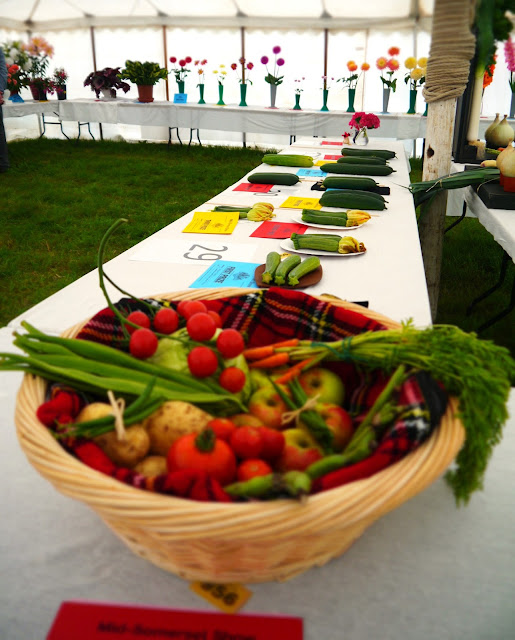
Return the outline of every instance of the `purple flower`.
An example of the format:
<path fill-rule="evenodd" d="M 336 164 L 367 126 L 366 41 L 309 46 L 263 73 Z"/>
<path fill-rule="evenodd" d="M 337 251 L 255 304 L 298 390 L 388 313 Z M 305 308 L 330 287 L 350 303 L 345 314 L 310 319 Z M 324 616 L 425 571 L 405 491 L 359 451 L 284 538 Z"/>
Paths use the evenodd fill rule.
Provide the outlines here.
<path fill-rule="evenodd" d="M 281 52 L 281 48 L 278 46 L 274 46 L 272 52 L 273 50 L 273 53 L 277 55 L 278 54 Z"/>
<path fill-rule="evenodd" d="M 283 60 L 285 59 L 279 58 L 276 63 L 279 67 L 284 65 L 285 61 Z"/>
<path fill-rule="evenodd" d="M 263 56 L 261 59 L 261 63 L 266 65 L 269 61 L 269 58 L 267 56 Z"/>

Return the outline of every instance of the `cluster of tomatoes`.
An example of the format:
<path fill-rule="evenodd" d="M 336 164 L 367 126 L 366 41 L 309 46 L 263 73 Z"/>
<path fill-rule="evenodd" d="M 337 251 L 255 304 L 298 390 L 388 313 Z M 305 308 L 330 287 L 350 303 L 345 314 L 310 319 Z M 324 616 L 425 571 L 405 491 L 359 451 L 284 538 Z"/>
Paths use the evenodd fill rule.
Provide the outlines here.
<path fill-rule="evenodd" d="M 163 307 L 156 312 L 152 319 L 142 311 L 133 311 L 126 318 L 128 322 L 126 327 L 130 335 L 129 348 L 130 354 L 139 359 L 147 359 L 156 352 L 159 341 L 157 334 L 169 335 L 175 332 L 183 324 L 190 339 L 196 343 L 203 343 L 212 341 L 218 329 L 221 329 L 212 345 L 198 344 L 188 352 L 188 366 L 192 375 L 199 378 L 215 375 L 220 363 L 218 358 L 231 359 L 240 355 L 245 347 L 244 339 L 240 332 L 234 329 L 222 329 L 222 321 L 219 314 L 207 308 L 203 302 L 196 300 L 178 302 L 177 310 L 170 307 Z M 225 367 L 219 377 L 219 384 L 229 392 L 236 393 L 242 390 L 246 381 L 245 372 L 236 367 Z"/>
<path fill-rule="evenodd" d="M 207 424 L 203 432 L 187 434 L 174 442 L 168 451 L 167 462 L 169 471 L 189 469 L 206 472 L 225 486 L 235 481 L 245 481 L 272 473 L 283 452 L 285 445 L 285 439 L 282 432 L 265 426 L 236 426 L 229 418 L 213 418 Z"/>

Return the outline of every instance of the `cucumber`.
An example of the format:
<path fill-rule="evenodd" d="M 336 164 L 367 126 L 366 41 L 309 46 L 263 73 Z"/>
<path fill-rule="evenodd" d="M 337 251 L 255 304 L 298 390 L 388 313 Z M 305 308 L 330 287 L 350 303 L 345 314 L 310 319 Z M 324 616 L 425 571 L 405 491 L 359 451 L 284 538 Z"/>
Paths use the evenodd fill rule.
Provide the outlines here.
<path fill-rule="evenodd" d="M 342 156 L 373 156 L 382 157 L 388 160 L 396 157 L 395 152 L 389 150 L 379 149 L 360 149 L 352 147 L 347 148 L 342 148 L 341 152 Z"/>
<path fill-rule="evenodd" d="M 320 167 L 321 171 L 329 173 L 333 173 L 357 175 L 378 175 L 385 176 L 389 175 L 394 171 L 391 167 L 384 165 L 340 163 L 326 163 Z"/>
<path fill-rule="evenodd" d="M 286 278 L 289 272 L 295 267 L 300 264 L 302 258 L 298 255 L 289 255 L 281 261 L 275 272 L 274 281 L 275 284 L 280 285 L 284 284 L 286 282 Z"/>
<path fill-rule="evenodd" d="M 373 194 L 365 191 L 351 190 L 337 190 L 333 191 L 324 192 L 319 202 L 321 206 L 348 208 L 353 209 L 376 210 L 384 210 L 386 207 L 384 199 L 378 194 Z"/>
<path fill-rule="evenodd" d="M 254 184 L 264 184 L 293 185 L 299 182 L 300 178 L 296 174 L 286 173 L 254 173 L 247 177 L 248 182 Z"/>
<path fill-rule="evenodd" d="M 272 281 L 276 271 L 281 261 L 281 257 L 279 253 L 273 251 L 268 253 L 266 258 L 265 269 L 262 275 L 262 279 L 265 284 L 268 284 Z"/>
<path fill-rule="evenodd" d="M 370 164 L 385 165 L 387 162 L 387 160 L 383 158 L 374 156 L 365 157 L 355 156 L 343 156 L 337 160 L 337 163 L 347 163 L 366 164 Z"/>
<path fill-rule="evenodd" d="M 311 156 L 290 154 L 265 154 L 263 157 L 262 162 L 266 164 L 282 166 L 305 167 L 313 167 L 313 159 Z"/>
<path fill-rule="evenodd" d="M 367 177 L 339 176 L 328 176 L 323 181 L 323 186 L 327 189 L 348 189 L 369 190 L 374 190 L 379 184 L 372 178 Z"/>

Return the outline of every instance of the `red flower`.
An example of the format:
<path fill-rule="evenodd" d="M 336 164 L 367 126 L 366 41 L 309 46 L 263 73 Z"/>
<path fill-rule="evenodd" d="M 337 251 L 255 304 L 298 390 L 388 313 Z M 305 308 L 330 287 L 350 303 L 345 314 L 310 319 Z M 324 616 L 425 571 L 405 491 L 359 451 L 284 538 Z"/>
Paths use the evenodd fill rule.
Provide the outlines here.
<path fill-rule="evenodd" d="M 188 56 L 188 57 L 185 58 L 185 62 L 188 64 L 192 62 L 192 58 Z"/>
<path fill-rule="evenodd" d="M 388 49 L 388 53 L 390 56 L 394 56 L 399 55 L 400 51 L 401 50 L 397 47 L 393 46 Z"/>
<path fill-rule="evenodd" d="M 177 58 L 172 56 L 171 58 L 170 56 L 170 62 L 173 63 L 177 62 Z"/>
<path fill-rule="evenodd" d="M 182 67 L 186 66 L 186 60 L 182 59 L 183 60 L 179 60 L 179 65 Z"/>
<path fill-rule="evenodd" d="M 231 69 L 235 70 L 237 69 L 237 65 L 236 63 L 232 63 L 231 65 Z"/>

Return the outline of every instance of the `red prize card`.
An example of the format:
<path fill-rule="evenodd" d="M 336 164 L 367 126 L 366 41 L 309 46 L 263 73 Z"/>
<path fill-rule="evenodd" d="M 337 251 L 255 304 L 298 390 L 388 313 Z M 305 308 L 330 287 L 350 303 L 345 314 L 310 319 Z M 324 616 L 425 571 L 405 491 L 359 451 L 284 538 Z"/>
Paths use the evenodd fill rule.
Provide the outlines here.
<path fill-rule="evenodd" d="M 291 234 L 294 233 L 303 234 L 307 230 L 308 226 L 300 223 L 285 223 L 281 222 L 265 221 L 249 236 L 251 237 L 255 237 L 275 239 L 285 239 L 290 238 Z"/>
<path fill-rule="evenodd" d="M 274 185 L 268 184 L 258 184 L 246 183 L 242 183 L 233 189 L 235 191 L 252 192 L 267 193 L 272 189 Z"/>
<path fill-rule="evenodd" d="M 336 142 L 326 141 L 322 141 L 321 144 L 324 145 L 342 146 L 343 144 L 343 142 Z"/>
<path fill-rule="evenodd" d="M 337 160 L 342 157 L 340 156 L 342 155 L 325 155 L 324 158 L 326 160 Z"/>
<path fill-rule="evenodd" d="M 137 640 L 144 638 L 173 638 L 177 640 L 222 640 L 230 638 L 248 638 L 254 640 L 303 640 L 303 622 L 301 618 L 273 615 L 229 614 L 155 608 L 132 605 L 124 605 L 71 601 L 62 603 L 48 635 L 47 640 Z"/>

